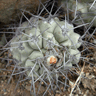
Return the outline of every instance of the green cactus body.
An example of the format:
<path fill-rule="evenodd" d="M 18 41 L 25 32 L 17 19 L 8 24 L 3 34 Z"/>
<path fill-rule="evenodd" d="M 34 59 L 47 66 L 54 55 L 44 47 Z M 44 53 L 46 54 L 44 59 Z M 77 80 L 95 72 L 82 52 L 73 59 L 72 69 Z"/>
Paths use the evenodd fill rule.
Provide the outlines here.
<path fill-rule="evenodd" d="M 74 29 L 73 25 L 68 23 L 65 19 L 65 21 L 61 21 L 57 18 L 54 18 L 48 21 L 40 20 L 38 20 L 37 26 L 30 28 L 26 28 L 21 31 L 25 34 L 21 34 L 15 37 L 11 40 L 11 42 L 10 46 L 12 47 L 14 47 L 10 50 L 13 56 L 13 58 L 17 60 L 18 61 L 22 61 L 23 63 L 23 67 L 29 68 L 33 68 L 32 69 L 27 71 L 27 74 L 30 78 L 32 75 L 31 75 L 32 71 L 34 74 L 33 75 L 35 78 L 39 78 L 38 77 L 34 72 L 35 72 L 39 75 L 40 75 L 44 72 L 44 68 L 45 69 L 51 72 L 51 70 L 54 74 L 54 68 L 56 69 L 61 66 L 62 66 L 63 64 L 65 69 L 73 67 L 72 66 L 72 64 L 80 62 L 79 61 L 80 55 L 81 55 L 77 49 L 78 48 L 80 47 L 81 43 L 78 42 L 78 40 L 80 36 L 79 34 L 75 33 L 73 29 Z M 26 23 L 22 23 L 21 26 L 26 27 L 24 26 L 28 26 L 28 22 L 24 22 Z M 66 52 L 65 57 L 65 62 L 64 59 L 64 52 Z M 53 74 L 52 76 L 54 76 Z M 15 47 L 17 48 L 14 48 Z"/>
<path fill-rule="evenodd" d="M 93 18 L 96 16 L 96 9 L 95 8 L 96 4 L 94 2 L 94 6 L 93 4 L 92 8 L 90 8 L 92 4 L 94 1 L 95 0 L 86 0 L 80 1 L 82 0 L 78 1 L 77 0 L 77 4 L 75 0 L 70 0 L 68 3 L 69 10 L 70 8 L 72 12 L 70 17 L 72 18 L 70 19 L 76 19 L 73 21 L 77 24 L 82 24 L 82 22 L 89 23 L 94 19 L 93 26 L 96 26 L 96 19 Z M 85 2 L 88 1 L 88 3 Z M 80 18 L 81 16 L 81 20 Z M 64 4 L 64 1 L 63 2 Z"/>

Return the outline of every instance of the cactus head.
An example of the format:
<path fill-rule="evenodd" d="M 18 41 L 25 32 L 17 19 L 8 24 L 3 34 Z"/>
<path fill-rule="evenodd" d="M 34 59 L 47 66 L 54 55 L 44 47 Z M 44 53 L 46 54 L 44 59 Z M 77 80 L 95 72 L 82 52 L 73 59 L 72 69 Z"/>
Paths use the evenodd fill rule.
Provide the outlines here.
<path fill-rule="evenodd" d="M 58 17 L 56 17 L 49 20 L 47 19 L 49 18 L 44 18 L 41 20 L 38 19 L 38 21 L 34 22 L 29 21 L 32 23 L 33 26 L 36 22 L 36 26 L 34 26 L 29 27 L 29 22 L 25 22 L 20 25 L 24 27 L 24 29 L 19 29 L 20 31 L 20 35 L 16 36 L 12 39 L 10 44 L 11 48 L 11 52 L 13 56 L 13 58 L 20 62 L 19 67 L 23 67 L 28 70 L 26 72 L 27 78 L 32 78 L 32 82 L 40 81 L 45 82 L 46 78 L 48 83 L 49 81 L 50 83 L 51 89 L 54 84 L 53 82 L 59 82 L 57 81 L 60 79 L 58 79 L 60 75 L 65 76 L 62 74 L 66 74 L 67 71 L 73 67 L 73 64 L 77 64 L 81 55 L 78 49 L 76 48 L 79 48 L 81 44 L 82 43 L 78 41 L 80 37 L 80 35 L 74 32 L 74 28 L 72 24 L 68 23 L 67 20 L 60 21 Z M 57 83 L 56 87 L 59 84 Z M 31 20 L 33 17 L 30 19 Z M 26 27 L 27 25 L 27 29 Z M 51 84 L 52 83 L 52 86 Z"/>

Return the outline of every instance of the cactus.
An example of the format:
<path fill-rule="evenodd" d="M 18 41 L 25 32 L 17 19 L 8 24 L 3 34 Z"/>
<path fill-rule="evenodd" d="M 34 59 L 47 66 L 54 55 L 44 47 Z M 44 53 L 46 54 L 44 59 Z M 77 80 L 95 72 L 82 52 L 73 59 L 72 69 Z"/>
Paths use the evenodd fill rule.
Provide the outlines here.
<path fill-rule="evenodd" d="M 96 18 L 95 20 L 96 12 L 95 10 L 96 4 L 94 0 L 79 0 L 81 1 L 77 0 L 71 0 L 68 2 L 68 6 L 70 10 L 72 13 L 70 17 L 71 17 L 72 20 L 73 18 L 72 22 L 79 25 L 79 24 L 88 23 L 92 22 L 93 23 L 92 26 L 96 26 Z M 65 3 L 65 1 L 62 1 L 62 3 Z M 66 8 L 65 6 L 64 9 Z"/>
<path fill-rule="evenodd" d="M 48 20 L 48 18 L 43 18 L 42 20 L 36 20 L 36 19 L 36 17 L 32 23 L 31 21 L 33 18 L 32 16 L 30 20 L 30 21 L 25 22 L 24 22 L 19 26 L 22 28 L 17 29 L 20 33 L 11 40 L 10 45 L 10 52 L 12 53 L 13 59 L 14 59 L 18 62 L 19 62 L 18 66 L 28 69 L 28 70 L 26 73 L 28 77 L 34 78 L 35 81 L 39 79 L 39 78 L 41 79 L 45 74 L 45 76 L 43 79 L 49 78 L 47 79 L 49 82 L 53 82 L 49 80 L 51 80 L 53 79 L 53 81 L 57 80 L 56 82 L 59 80 L 56 78 L 59 78 L 60 74 L 64 74 L 66 71 L 64 70 L 67 70 L 73 67 L 73 64 L 78 64 L 81 54 L 77 48 L 79 48 L 81 44 L 81 42 L 79 42 L 80 35 L 74 32 L 74 26 L 71 24 L 66 20 L 60 21 L 58 17 L 54 17 L 54 18 Z M 29 26 L 29 22 L 35 26 L 29 27 L 27 26 Z M 59 73 L 59 69 L 60 71 L 64 71 L 63 73 Z M 36 21 L 35 23 L 35 19 Z"/>
<path fill-rule="evenodd" d="M 69 22 L 66 17 L 68 16 L 65 13 L 63 17 L 66 19 L 61 20 L 57 13 L 59 11 L 60 7 L 58 8 L 54 14 L 51 14 L 53 9 L 54 3 L 52 4 L 51 11 L 48 10 L 45 3 L 45 5 L 44 5 L 40 2 L 43 7 L 38 15 L 35 15 L 27 11 L 23 10 L 23 13 L 21 10 L 22 15 L 27 19 L 23 23 L 21 19 L 20 24 L 18 24 L 18 27 L 14 27 L 15 30 L 16 31 L 11 34 L 15 34 L 7 44 L 2 48 L 4 51 L 8 50 L 8 52 L 12 55 L 11 59 L 13 62 L 14 66 L 14 70 L 12 70 L 12 73 L 9 80 L 9 83 L 13 75 L 18 74 L 21 76 L 18 82 L 27 80 L 27 79 L 31 80 L 30 83 L 30 91 L 34 90 L 33 91 L 34 96 L 36 96 L 37 93 L 36 88 L 35 86 L 36 82 L 40 82 L 40 85 L 37 86 L 40 87 L 42 82 L 46 85 L 47 88 L 44 90 L 46 90 L 43 95 L 44 96 L 49 89 L 49 88 L 52 90 L 60 89 L 60 84 L 64 85 L 64 91 L 67 86 L 68 86 L 66 82 L 67 79 L 69 82 L 68 73 L 71 73 L 71 69 L 73 68 L 76 70 L 75 68 L 81 70 L 79 64 L 78 64 L 80 60 L 83 60 L 83 62 L 86 58 L 87 57 L 80 54 L 83 52 L 92 44 L 86 41 L 85 38 L 86 35 L 89 36 L 89 34 L 87 31 L 82 35 L 75 32 L 76 28 L 83 26 L 85 27 L 89 24 L 83 23 L 85 24 L 79 23 L 79 25 L 75 27 L 74 28 L 73 22 L 75 19 L 70 23 Z M 87 8 L 83 9 L 82 9 L 84 5 L 80 3 L 78 3 L 78 7 L 79 6 L 77 9 L 83 13 L 84 13 L 88 11 Z M 44 9 L 45 11 L 46 9 L 48 16 L 41 16 L 41 12 L 42 14 Z M 25 16 L 24 13 L 24 12 L 28 12 L 27 13 L 32 15 L 30 19 Z M 85 48 L 83 50 L 79 50 L 79 49 L 81 45 Z M 74 8 L 69 4 L 71 3 L 70 2 L 66 2 L 70 5 L 70 8 L 72 7 L 72 10 L 76 9 Z M 60 77 L 65 77 L 65 83 L 64 80 L 60 80 Z M 86 13 L 81 16 L 85 17 L 86 17 Z M 22 79 L 21 77 L 22 77 L 22 73 L 25 77 Z M 94 35 L 92 33 L 91 36 L 89 39 L 89 41 L 92 36 Z M 76 72 L 72 71 L 73 73 L 77 74 Z M 75 18 L 74 15 L 73 18 Z M 70 1 L 73 2 L 72 0 Z"/>
<path fill-rule="evenodd" d="M 61 70 L 64 70 L 73 66 L 71 65 L 79 62 L 80 54 L 80 53 L 77 48 L 79 48 L 81 44 L 82 43 L 78 42 L 80 35 L 74 32 L 74 28 L 72 24 L 70 24 L 65 20 L 66 21 L 61 21 L 56 17 L 52 19 L 47 21 L 47 17 L 45 20 L 39 20 L 37 21 L 38 23 L 35 27 L 29 28 L 22 30 L 21 34 L 13 38 L 13 39 L 10 44 L 11 48 L 10 50 L 12 54 L 14 59 L 15 59 L 19 62 L 21 62 L 23 63 L 19 65 L 25 67 L 30 67 L 34 68 L 33 71 L 34 71 L 40 76 L 42 75 L 45 70 L 47 71 L 48 70 L 50 74 L 50 71 L 54 72 L 54 68 L 57 69 L 64 64 L 64 68 Z M 25 22 L 20 25 L 22 26 L 28 26 L 28 22 Z M 32 70 L 31 70 L 27 72 L 28 77 L 29 76 L 31 76 Z M 37 74 L 33 74 L 36 80 L 39 77 L 35 75 Z M 64 53 L 66 53 L 66 54 L 64 58 Z M 44 68 L 44 66 L 47 68 L 47 69 Z M 63 59 L 65 58 L 65 62 Z M 63 63 L 66 62 L 68 63 Z M 61 61 L 62 59 L 62 63 Z M 48 75 L 48 72 L 47 73 Z M 50 75 L 49 76 L 50 78 Z"/>

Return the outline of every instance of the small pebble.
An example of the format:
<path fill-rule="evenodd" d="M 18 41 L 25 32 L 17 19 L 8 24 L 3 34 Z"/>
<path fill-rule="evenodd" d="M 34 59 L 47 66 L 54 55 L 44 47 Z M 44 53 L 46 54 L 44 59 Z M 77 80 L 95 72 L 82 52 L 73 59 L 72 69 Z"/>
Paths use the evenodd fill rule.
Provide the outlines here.
<path fill-rule="evenodd" d="M 4 95 L 8 94 L 6 93 L 8 92 L 4 92 Z"/>

